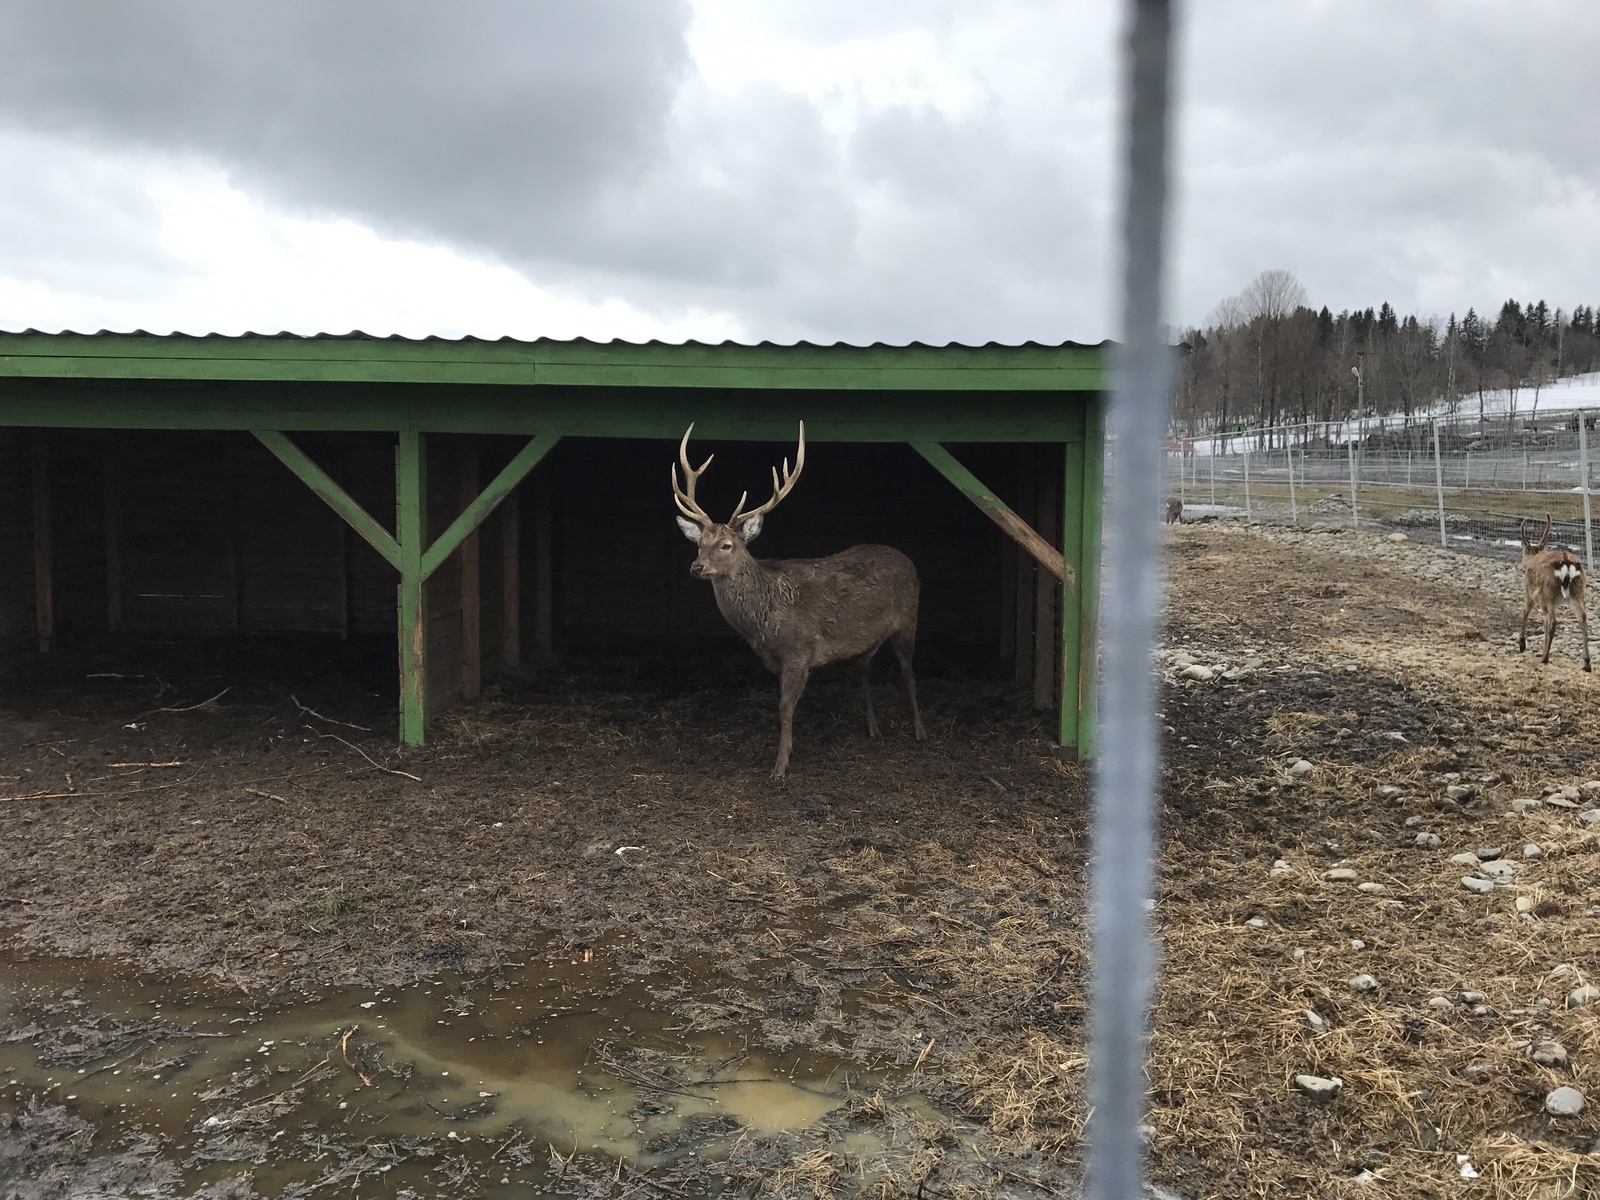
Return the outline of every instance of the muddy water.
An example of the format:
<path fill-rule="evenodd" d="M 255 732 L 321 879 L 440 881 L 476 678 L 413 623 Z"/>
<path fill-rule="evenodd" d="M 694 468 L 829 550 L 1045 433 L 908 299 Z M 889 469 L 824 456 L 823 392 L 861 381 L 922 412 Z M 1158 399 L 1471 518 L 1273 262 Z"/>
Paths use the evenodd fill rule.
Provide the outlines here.
<path fill-rule="evenodd" d="M 93 1124 L 97 1149 L 142 1133 L 181 1174 L 178 1194 L 247 1172 L 258 1192 L 303 1194 L 304 1185 L 433 1191 L 443 1180 L 488 1196 L 552 1184 L 575 1168 L 555 1160 L 612 1161 L 619 1181 L 690 1159 L 714 1163 L 735 1136 L 808 1128 L 844 1102 L 845 1084 L 837 1062 L 765 1058 L 731 1037 L 695 1037 L 658 1006 L 646 982 L 618 971 L 601 951 L 532 962 L 485 982 L 442 977 L 403 989 L 335 991 L 316 1000 L 276 1005 L 210 986 L 147 978 L 104 961 L 0 958 L 0 1111 L 21 1112 L 26 1105 L 59 1104 Z"/>

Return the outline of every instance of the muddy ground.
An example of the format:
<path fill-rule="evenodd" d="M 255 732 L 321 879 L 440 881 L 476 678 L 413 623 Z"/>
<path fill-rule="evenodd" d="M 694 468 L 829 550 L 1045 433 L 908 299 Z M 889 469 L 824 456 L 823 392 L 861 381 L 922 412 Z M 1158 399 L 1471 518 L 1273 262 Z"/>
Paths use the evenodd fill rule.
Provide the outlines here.
<path fill-rule="evenodd" d="M 1086 779 L 1049 755 L 1047 724 L 1008 683 L 977 683 L 928 655 L 922 691 L 931 740 L 917 745 L 888 670 L 877 687 L 886 738 L 868 742 L 854 689 L 841 674 L 806 694 L 788 783 L 771 784 L 773 685 L 742 655 L 694 666 L 638 658 L 573 662 L 441 717 L 425 751 L 396 752 L 383 661 L 287 646 L 223 660 L 198 649 L 144 647 L 60 662 L 9 689 L 0 716 L 0 916 L 19 955 L 104 957 L 154 977 L 204 979 L 262 1012 L 352 989 L 397 989 L 442 977 L 486 989 L 530 963 L 593 959 L 640 983 L 665 1026 L 777 1056 L 846 1064 L 838 1110 L 812 1129 L 701 1143 L 706 1152 L 625 1164 L 588 1150 L 537 1186 L 579 1195 L 1073 1195 L 1084 1111 Z M 1515 651 L 1515 568 L 1361 534 L 1215 524 L 1172 530 L 1162 706 L 1168 737 L 1157 919 L 1164 970 L 1150 1063 L 1152 1177 L 1179 1196 L 1555 1196 L 1600 1194 L 1600 1003 L 1568 1005 L 1600 969 L 1600 857 L 1582 814 L 1600 804 L 1593 688 L 1565 631 L 1549 667 Z M 52 1172 L 53 1188 L 0 1195 L 80 1195 L 116 1145 L 158 1175 L 182 1138 L 84 1121 L 62 1089 L 16 1084 L 0 1095 L 0 1176 Z M 334 1169 L 273 1191 L 258 1174 L 205 1178 L 171 1167 L 146 1192 L 309 1195 Z M 42 996 L 10 1035 L 43 1046 L 80 1016 Z M 394 1184 L 345 1158 L 337 1187 L 394 1196 Z M 490 1194 L 468 1164 L 418 1194 Z M 1547 1115 L 1546 1094 L 1568 1084 L 1592 1098 L 1578 1116 Z M 1339 1096 L 1319 1104 L 1295 1086 L 1297 1074 L 1340 1078 Z M 1497 847 L 1478 868 L 1450 856 Z M 1462 880 L 1505 877 L 1483 895 Z"/>

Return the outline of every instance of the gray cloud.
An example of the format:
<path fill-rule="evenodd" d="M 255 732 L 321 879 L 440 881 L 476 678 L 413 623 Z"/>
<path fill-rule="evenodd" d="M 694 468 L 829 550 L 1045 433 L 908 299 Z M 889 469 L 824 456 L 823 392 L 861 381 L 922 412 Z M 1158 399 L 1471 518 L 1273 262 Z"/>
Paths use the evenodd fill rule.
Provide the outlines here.
<path fill-rule="evenodd" d="M 538 282 L 674 313 L 692 305 L 733 312 L 755 336 L 901 340 L 1095 339 L 1112 332 L 1111 165 L 1116 5 L 1062 6 L 1035 0 L 995 0 L 983 7 L 926 1 L 784 0 L 761 10 L 770 27 L 812 49 L 913 30 L 971 57 L 972 94 L 960 104 L 864 103 L 847 129 L 814 100 L 762 82 L 730 94 L 696 77 L 688 43 L 689 0 L 474 0 L 447 6 L 420 0 L 216 4 L 205 0 L 103 5 L 81 0 L 11 0 L 0 8 L 0 122 L 16 145 L 62 144 L 195 157 L 221 165 L 242 186 L 296 212 L 350 216 L 384 233 L 440 241 L 512 264 Z M 1267 266 L 1295 270 L 1318 302 L 1443 310 L 1495 306 L 1507 292 L 1591 304 L 1600 238 L 1600 8 L 1585 0 L 1460 4 L 1261 5 L 1251 0 L 1210 0 L 1190 6 L 1179 81 L 1180 181 L 1174 226 L 1173 319 L 1195 320 Z M 123 197 L 110 171 L 49 212 L 74 187 L 54 166 L 0 205 L 0 246 L 9 273 L 52 280 L 118 262 L 124 289 L 161 262 L 131 247 L 150 223 L 138 196 Z M 35 222 L 32 252 L 5 232 Z"/>

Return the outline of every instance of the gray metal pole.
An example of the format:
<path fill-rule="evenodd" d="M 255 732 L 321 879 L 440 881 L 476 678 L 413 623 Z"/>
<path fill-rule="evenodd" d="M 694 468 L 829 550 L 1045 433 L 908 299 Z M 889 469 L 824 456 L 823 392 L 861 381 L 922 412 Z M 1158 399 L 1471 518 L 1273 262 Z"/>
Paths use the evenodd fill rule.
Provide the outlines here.
<path fill-rule="evenodd" d="M 1248 441 L 1246 439 L 1243 449 L 1243 475 L 1245 510 L 1247 522 L 1253 519 L 1252 512 L 1250 478 L 1250 453 Z"/>
<path fill-rule="evenodd" d="M 1444 494 L 1442 479 L 1442 459 L 1440 447 L 1440 433 L 1438 419 L 1432 421 L 1436 478 L 1436 487 L 1440 541 L 1441 546 L 1448 546 L 1445 517 Z"/>
<path fill-rule="evenodd" d="M 1219 446 L 1218 440 L 1214 438 L 1212 452 L 1208 459 L 1208 465 L 1210 489 L 1210 504 L 1214 507 L 1216 503 L 1215 472 L 1215 464 Z"/>
<path fill-rule="evenodd" d="M 1593 567 L 1593 544 L 1590 481 L 1590 476 L 1587 452 L 1586 421 L 1586 412 L 1580 409 L 1578 413 L 1580 468 L 1582 476 L 1581 483 L 1584 513 L 1585 543 L 1585 571 L 1592 572 Z"/>
<path fill-rule="evenodd" d="M 1152 894 L 1155 801 L 1160 759 L 1154 673 L 1151 668 L 1161 597 L 1159 506 L 1161 453 L 1173 356 L 1161 333 L 1161 293 L 1170 114 L 1168 96 L 1172 13 L 1169 0 L 1131 0 L 1126 67 L 1125 174 L 1121 182 L 1124 217 L 1123 346 L 1117 358 L 1110 423 L 1117 461 L 1107 508 L 1109 544 L 1118 550 L 1106 558 L 1106 594 L 1118 599 L 1102 609 L 1103 664 L 1098 711 L 1101 750 L 1097 756 L 1094 795 L 1089 1106 L 1086 1194 L 1089 1200 L 1139 1200 L 1143 1195 L 1143 1144 L 1138 1130 L 1146 1093 L 1145 1043 L 1153 958 L 1144 899 Z"/>
<path fill-rule="evenodd" d="M 1298 524 L 1298 516 L 1294 468 L 1294 452 L 1292 442 L 1286 445 L 1286 459 L 1290 504 L 1291 502 L 1291 518 L 1293 523 Z"/>
<path fill-rule="evenodd" d="M 1358 527 L 1357 470 L 1357 461 L 1356 438 L 1359 437 L 1360 427 L 1358 422 L 1356 435 L 1351 438 L 1347 445 L 1349 456 L 1349 464 L 1352 516 L 1352 525 Z"/>

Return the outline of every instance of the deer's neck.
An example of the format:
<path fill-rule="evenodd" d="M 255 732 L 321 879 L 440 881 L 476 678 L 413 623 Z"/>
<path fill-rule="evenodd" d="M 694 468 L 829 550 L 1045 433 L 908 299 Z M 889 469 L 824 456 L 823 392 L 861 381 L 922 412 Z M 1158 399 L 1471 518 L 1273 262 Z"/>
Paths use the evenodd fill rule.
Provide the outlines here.
<path fill-rule="evenodd" d="M 713 588 L 719 609 L 730 625 L 759 653 L 772 647 L 780 637 L 793 599 L 782 576 L 751 556 L 736 570 L 713 579 Z"/>

